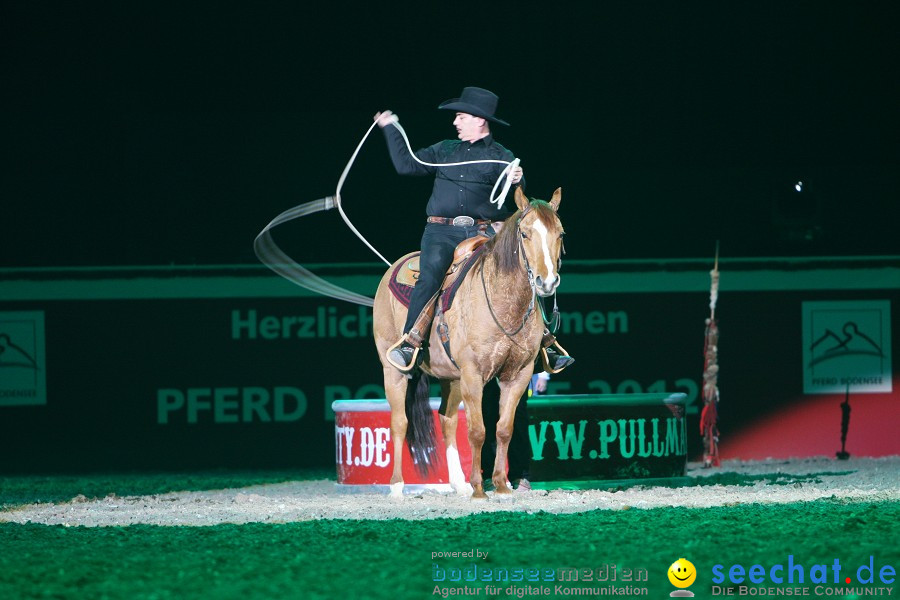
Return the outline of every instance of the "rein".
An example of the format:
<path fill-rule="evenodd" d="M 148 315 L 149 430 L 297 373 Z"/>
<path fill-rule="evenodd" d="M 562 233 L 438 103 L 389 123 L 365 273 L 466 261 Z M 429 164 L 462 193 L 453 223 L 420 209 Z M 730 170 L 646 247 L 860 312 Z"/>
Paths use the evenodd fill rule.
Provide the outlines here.
<path fill-rule="evenodd" d="M 482 260 L 480 271 L 482 284 L 486 302 L 490 313 L 495 323 L 504 334 L 511 339 L 523 329 L 534 309 L 536 298 L 536 289 L 534 281 L 534 276 L 526 255 L 522 241 L 522 234 L 519 225 L 522 218 L 530 210 L 530 206 L 522 212 L 517 221 L 516 228 L 516 233 L 518 240 L 518 251 L 522 256 L 526 273 L 531 291 L 531 300 L 521 323 L 515 331 L 509 332 L 500 322 L 493 308 L 488 293 L 484 273 L 484 260 Z M 542 316 L 543 319 L 543 308 L 541 308 Z"/>
<path fill-rule="evenodd" d="M 519 246 L 525 265 L 526 271 L 532 291 L 532 300 L 528 312 L 525 317 L 526 321 L 534 306 L 536 295 L 535 291 L 536 287 L 534 280 L 534 274 L 524 250 L 524 246 L 521 240 L 522 239 L 521 232 L 518 226 L 521 220 L 532 207 L 528 206 L 519 217 L 517 221 L 517 230 L 519 238 Z M 552 315 L 549 320 L 546 316 L 546 311 L 541 300 L 538 304 L 544 325 L 549 327 L 550 333 L 555 333 L 559 326 L 560 322 L 560 314 L 558 309 L 556 291 L 553 292 L 554 306 Z M 561 258 L 557 267 L 561 266 Z M 488 300 L 489 308 L 490 304 Z"/>
<path fill-rule="evenodd" d="M 508 331 L 500 322 L 493 308 L 489 297 L 484 274 L 484 260 L 482 260 L 480 267 L 482 286 L 489 311 L 496 325 L 505 335 L 511 339 L 523 329 L 534 309 L 537 297 L 533 271 L 531 267 L 524 249 L 521 230 L 519 226 L 522 218 L 531 210 L 529 205 L 516 220 L 516 233 L 518 241 L 518 251 L 522 257 L 531 292 L 531 300 L 520 325 L 512 332 Z M 560 320 L 560 314 L 557 303 L 556 293 L 554 291 L 554 305 L 551 317 L 547 318 L 543 302 L 537 301 L 543 324 L 549 327 L 550 333 L 555 333 L 559 326 Z"/>
<path fill-rule="evenodd" d="M 525 315 L 523 317 L 522 322 L 515 331 L 511 332 L 507 331 L 504 326 L 500 323 L 496 314 L 491 304 L 486 285 L 484 274 L 484 262 L 483 260 L 480 269 L 482 285 L 489 311 L 495 323 L 504 334 L 511 339 L 523 329 L 530 315 L 533 312 L 536 296 L 532 287 L 532 295 L 530 303 Z"/>
<path fill-rule="evenodd" d="M 556 291 L 553 295 L 554 299 L 554 304 L 552 314 L 549 320 L 546 316 L 546 311 L 543 305 L 543 301 L 538 303 L 541 313 L 542 320 L 547 327 L 551 334 L 555 334 L 559 327 L 561 318 L 559 308 L 558 310 Z"/>

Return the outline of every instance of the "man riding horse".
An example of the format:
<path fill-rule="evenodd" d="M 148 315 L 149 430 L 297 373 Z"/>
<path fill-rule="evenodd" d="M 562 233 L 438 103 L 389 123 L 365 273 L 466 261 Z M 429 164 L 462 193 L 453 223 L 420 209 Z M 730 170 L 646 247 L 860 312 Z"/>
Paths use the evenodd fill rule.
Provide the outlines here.
<path fill-rule="evenodd" d="M 379 112 L 373 117 L 384 132 L 390 156 L 398 175 L 435 175 L 434 186 L 426 208 L 426 226 L 422 237 L 419 264 L 420 274 L 411 295 L 407 316 L 401 338 L 389 349 L 387 360 L 404 373 L 413 369 L 424 340 L 428 338 L 438 296 L 444 277 L 454 258 L 454 250 L 460 242 L 475 236 L 493 236 L 511 212 L 491 202 L 491 193 L 504 168 L 500 161 L 512 162 L 514 154 L 494 140 L 488 122 L 510 125 L 495 116 L 498 97 L 490 91 L 475 87 L 465 87 L 460 97 L 443 102 L 437 108 L 455 111 L 454 125 L 459 140 L 445 140 L 417 151 L 414 155 L 422 162 L 434 164 L 460 163 L 466 161 L 492 160 L 496 162 L 437 167 L 424 165 L 413 158 L 399 129 L 393 125 L 399 119 L 390 111 Z M 559 372 L 574 361 L 556 342 L 555 337 L 545 329 L 542 345 L 546 371 Z M 507 174 L 512 184 L 524 185 L 523 168 L 516 166 Z"/>

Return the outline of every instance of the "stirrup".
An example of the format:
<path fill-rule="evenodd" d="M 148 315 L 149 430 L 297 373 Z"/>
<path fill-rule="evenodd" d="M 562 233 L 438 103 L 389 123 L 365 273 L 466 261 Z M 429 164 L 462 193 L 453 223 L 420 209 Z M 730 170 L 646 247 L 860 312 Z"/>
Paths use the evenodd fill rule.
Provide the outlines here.
<path fill-rule="evenodd" d="M 547 352 L 547 348 L 543 347 L 541 349 L 541 355 L 544 368 L 545 371 L 551 374 L 556 374 L 564 370 L 571 362 L 568 363 L 557 369 L 552 369 L 549 360 Z M 570 357 L 567 351 L 555 340 L 551 347 L 555 346 L 559 351 L 558 353 L 562 356 Z"/>
<path fill-rule="evenodd" d="M 390 356 L 391 352 L 396 349 L 404 343 L 409 341 L 409 337 L 408 334 L 404 334 L 398 341 L 387 349 L 385 353 L 385 358 L 387 362 L 400 371 L 404 373 L 409 373 L 416 365 L 419 352 L 421 348 L 410 344 L 414 349 L 414 350 L 409 366 L 396 363 Z"/>

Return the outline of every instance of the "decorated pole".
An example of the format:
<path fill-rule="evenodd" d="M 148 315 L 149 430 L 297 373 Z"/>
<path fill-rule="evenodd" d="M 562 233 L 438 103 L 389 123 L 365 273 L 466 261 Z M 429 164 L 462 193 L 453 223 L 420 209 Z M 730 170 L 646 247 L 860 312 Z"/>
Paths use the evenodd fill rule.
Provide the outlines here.
<path fill-rule="evenodd" d="M 700 432 L 703 437 L 704 453 L 704 467 L 720 466 L 720 462 L 718 449 L 719 433 L 717 425 L 717 406 L 719 399 L 717 380 L 719 367 L 717 361 L 718 329 L 715 313 L 718 296 L 719 278 L 718 263 L 719 245 L 717 240 L 714 267 L 710 272 L 711 281 L 710 290 L 710 315 L 706 320 L 706 325 L 704 347 L 704 365 L 702 394 L 704 404 L 701 415 L 700 424 Z"/>

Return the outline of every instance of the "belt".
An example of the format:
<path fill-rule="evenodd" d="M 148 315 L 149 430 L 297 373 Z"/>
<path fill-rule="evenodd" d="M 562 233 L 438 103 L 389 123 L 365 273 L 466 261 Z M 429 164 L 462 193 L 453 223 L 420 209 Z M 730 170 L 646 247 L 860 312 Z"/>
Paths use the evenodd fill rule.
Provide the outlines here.
<path fill-rule="evenodd" d="M 426 218 L 428 223 L 433 223 L 447 225 L 462 226 L 487 225 L 491 223 L 491 221 L 486 219 L 477 219 L 467 216 L 458 216 L 454 218 L 430 216 Z"/>

